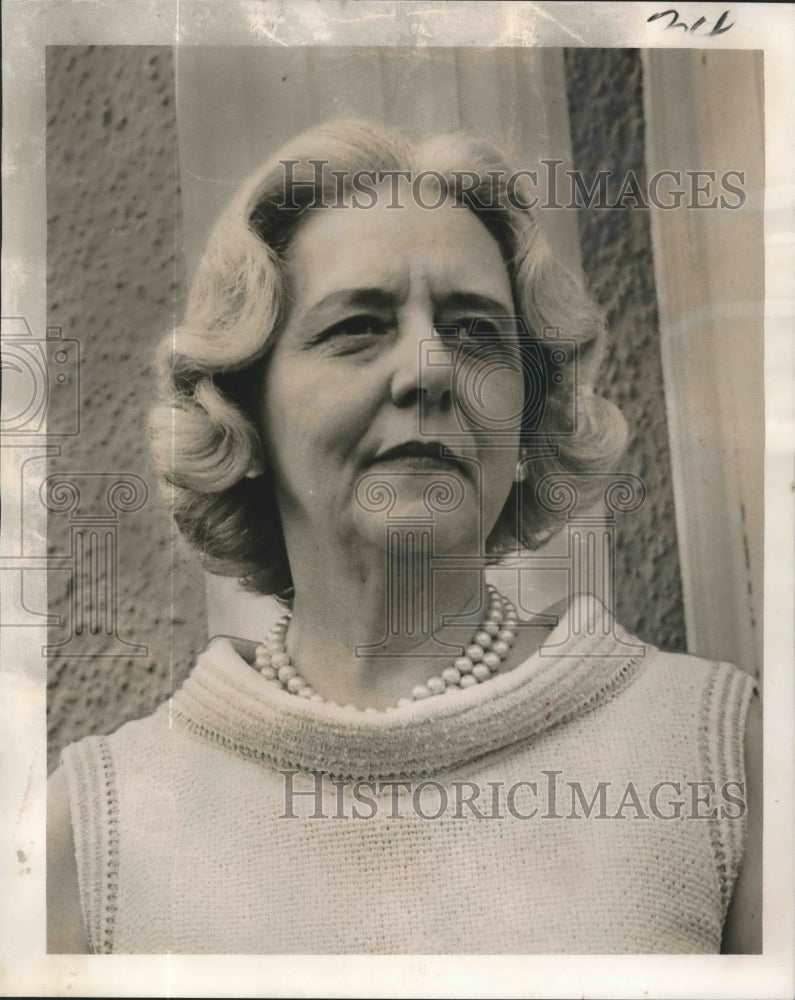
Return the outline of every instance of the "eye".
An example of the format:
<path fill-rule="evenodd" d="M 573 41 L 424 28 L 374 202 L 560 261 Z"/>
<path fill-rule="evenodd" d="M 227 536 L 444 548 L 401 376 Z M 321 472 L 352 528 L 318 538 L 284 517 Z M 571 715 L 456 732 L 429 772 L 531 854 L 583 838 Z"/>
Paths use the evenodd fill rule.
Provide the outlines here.
<path fill-rule="evenodd" d="M 470 341 L 497 336 L 499 331 L 496 326 L 487 319 L 480 317 L 456 317 L 433 324 L 436 335 L 444 339 L 461 342 Z"/>
<path fill-rule="evenodd" d="M 491 345 L 512 351 L 518 350 L 517 330 L 514 321 L 509 318 L 495 318 L 480 316 L 470 316 L 457 319 L 453 322 L 459 331 L 458 336 L 463 344 L 482 346 Z"/>
<path fill-rule="evenodd" d="M 487 318 L 482 317 L 478 317 L 459 321 L 462 328 L 463 335 L 469 339 L 478 340 L 493 340 L 499 337 L 501 332 L 498 325 L 493 321 Z"/>
<path fill-rule="evenodd" d="M 336 338 L 363 338 L 382 335 L 387 329 L 387 324 L 384 319 L 373 315 L 362 314 L 348 317 L 334 324 L 322 333 L 320 339 L 325 340 Z"/>

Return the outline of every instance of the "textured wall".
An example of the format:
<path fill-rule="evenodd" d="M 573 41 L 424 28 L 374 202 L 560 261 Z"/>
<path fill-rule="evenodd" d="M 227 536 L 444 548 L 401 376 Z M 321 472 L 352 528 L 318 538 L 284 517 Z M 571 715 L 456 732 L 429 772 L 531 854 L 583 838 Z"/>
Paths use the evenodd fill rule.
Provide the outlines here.
<path fill-rule="evenodd" d="M 171 327 L 180 283 L 179 221 L 173 65 L 171 49 L 140 47 L 87 48 L 59 47 L 47 51 L 47 106 L 48 322 L 81 343 L 82 430 L 78 438 L 62 439 L 62 455 L 49 461 L 49 474 L 68 473 L 83 494 L 79 511 L 49 514 L 49 552 L 68 553 L 73 515 L 110 514 L 104 498 L 108 479 L 81 475 L 89 471 L 139 475 L 150 489 L 147 501 L 139 511 L 118 514 L 118 636 L 125 641 L 149 645 L 147 656 L 106 658 L 82 654 L 120 652 L 112 636 L 84 634 L 49 661 L 49 725 L 53 766 L 64 743 L 90 732 L 105 732 L 129 718 L 148 712 L 169 692 L 194 651 L 203 644 L 203 581 L 194 561 L 173 537 L 167 513 L 154 485 L 145 432 L 145 415 L 152 401 L 152 345 Z M 51 629 L 50 642 L 58 643 L 72 635 L 74 621 L 71 573 L 61 570 L 50 573 L 49 608 L 64 617 L 63 627 Z M 60 415 L 51 409 L 48 419 L 54 427 Z M 101 573 L 102 582 L 113 580 L 113 570 Z"/>
<path fill-rule="evenodd" d="M 48 321 L 82 343 L 82 433 L 63 442 L 61 455 L 50 460 L 49 473 L 113 472 L 137 475 L 149 486 L 149 499 L 139 511 L 118 514 L 118 637 L 148 646 L 147 656 L 103 658 L 82 654 L 119 652 L 112 636 L 84 634 L 50 660 L 49 719 L 52 767 L 63 744 L 92 732 L 103 732 L 150 710 L 172 690 L 205 640 L 203 585 L 198 566 L 171 529 L 166 503 L 157 496 L 143 427 L 152 398 L 151 358 L 154 344 L 175 320 L 182 283 L 173 66 L 171 49 L 135 47 L 87 48 L 58 47 L 48 50 L 47 125 Z M 606 391 L 624 410 L 634 435 L 624 468 L 642 476 L 650 491 L 646 507 L 620 521 L 617 561 L 619 617 L 645 638 L 672 648 L 684 648 L 684 631 L 658 342 L 648 216 L 644 212 L 579 212 L 584 265 L 595 292 L 607 310 L 613 334 L 605 372 Z M 571 50 L 566 61 L 575 167 L 590 175 L 599 168 L 643 171 L 642 81 L 636 52 Z M 84 496 L 79 511 L 52 513 L 49 526 L 49 551 L 68 554 L 75 514 L 108 512 L 104 499 L 107 479 L 78 477 Z M 51 634 L 53 644 L 71 637 L 75 623 L 70 572 L 54 571 L 50 578 L 50 608 L 65 619 Z"/>
<path fill-rule="evenodd" d="M 660 352 L 649 211 L 629 209 L 580 209 L 579 218 L 584 270 L 591 289 L 606 312 L 611 332 L 601 384 L 604 394 L 620 407 L 630 426 L 630 443 L 622 469 L 642 477 L 648 491 L 647 502 L 637 513 L 619 516 L 616 560 L 617 616 L 626 627 L 655 644 L 674 650 L 686 649 L 685 632 Z M 599 170 L 613 170 L 619 179 L 632 170 L 645 189 L 642 71 L 638 50 L 623 49 L 567 49 L 566 68 L 574 168 L 591 180 Z"/>

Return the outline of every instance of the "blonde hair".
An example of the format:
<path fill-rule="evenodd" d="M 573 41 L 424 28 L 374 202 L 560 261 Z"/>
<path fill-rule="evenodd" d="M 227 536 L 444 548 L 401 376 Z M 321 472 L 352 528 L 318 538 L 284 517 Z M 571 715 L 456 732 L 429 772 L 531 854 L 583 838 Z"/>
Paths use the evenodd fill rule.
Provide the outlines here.
<path fill-rule="evenodd" d="M 554 445 L 549 454 L 527 463 L 528 482 L 512 492 L 489 540 L 490 552 L 503 551 L 513 543 L 535 548 L 560 526 L 559 516 L 538 502 L 533 484 L 551 473 L 610 472 L 626 443 L 625 421 L 613 404 L 589 391 L 577 393 L 577 385 L 590 387 L 602 355 L 605 332 L 604 319 L 583 287 L 552 254 L 533 210 L 523 207 L 528 199 L 525 177 L 514 178 L 514 198 L 506 196 L 510 167 L 490 145 L 457 132 L 414 144 L 398 133 L 360 121 L 336 121 L 316 127 L 289 142 L 245 183 L 213 230 L 192 285 L 183 324 L 165 339 L 157 355 L 164 399 L 153 411 L 150 428 L 154 458 L 160 475 L 169 485 L 174 521 L 211 571 L 240 578 L 246 587 L 264 594 L 287 595 L 292 582 L 278 511 L 268 474 L 251 475 L 267 464 L 261 439 L 250 417 L 253 391 L 261 384 L 261 368 L 288 310 L 285 261 L 294 233 L 313 204 L 329 204 L 339 195 L 330 173 L 349 178 L 360 172 L 410 171 L 414 174 L 430 169 L 456 190 L 462 171 L 477 179 L 463 203 L 478 216 L 499 244 L 512 284 L 516 306 L 544 355 L 546 400 L 540 425 L 528 429 L 527 440 Z M 570 433 L 559 436 L 575 405 L 578 418 Z M 562 359 L 559 342 L 573 341 L 577 349 Z M 292 185 L 286 192 L 284 163 L 290 163 Z M 549 329 L 559 331 L 559 340 L 541 336 Z M 330 167 L 318 177 L 318 159 Z"/>

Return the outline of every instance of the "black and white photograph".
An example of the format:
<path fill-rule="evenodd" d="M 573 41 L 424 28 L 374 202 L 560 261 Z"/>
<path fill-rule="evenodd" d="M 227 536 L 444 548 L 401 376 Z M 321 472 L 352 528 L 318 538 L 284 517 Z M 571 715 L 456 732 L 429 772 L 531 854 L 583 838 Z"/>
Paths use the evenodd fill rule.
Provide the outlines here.
<path fill-rule="evenodd" d="M 0 943 L 13 995 L 336 996 L 790 996 L 793 983 L 792 289 L 795 6 L 405 2 L 61 3 L 18 0 L 5 6 L 2 372 L 2 609 L 6 894 Z"/>

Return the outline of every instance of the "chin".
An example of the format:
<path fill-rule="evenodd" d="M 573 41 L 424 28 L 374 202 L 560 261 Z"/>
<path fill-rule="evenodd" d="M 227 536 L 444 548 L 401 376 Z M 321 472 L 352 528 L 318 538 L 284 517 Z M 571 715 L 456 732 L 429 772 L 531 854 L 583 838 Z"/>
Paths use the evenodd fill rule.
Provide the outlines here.
<path fill-rule="evenodd" d="M 416 501 L 404 500 L 390 510 L 389 515 L 360 512 L 356 519 L 356 532 L 362 540 L 382 547 L 387 541 L 387 530 L 391 538 L 403 537 L 407 545 L 405 555 L 412 558 L 422 558 L 423 554 L 475 554 L 485 551 L 485 539 L 480 538 L 480 520 L 476 509 L 467 512 L 460 510 L 444 514 L 430 513 L 420 497 Z"/>
<path fill-rule="evenodd" d="M 459 475 L 429 475 L 427 470 L 420 470 L 418 475 L 402 473 L 399 479 L 373 478 L 357 493 L 355 518 L 357 534 L 375 544 L 384 545 L 387 529 L 411 533 L 416 543 L 425 535 L 435 554 L 467 553 L 476 554 L 484 552 L 486 538 L 482 536 L 484 523 L 489 528 L 494 518 L 484 517 L 480 512 L 485 500 L 488 507 L 493 506 L 474 485 Z"/>

